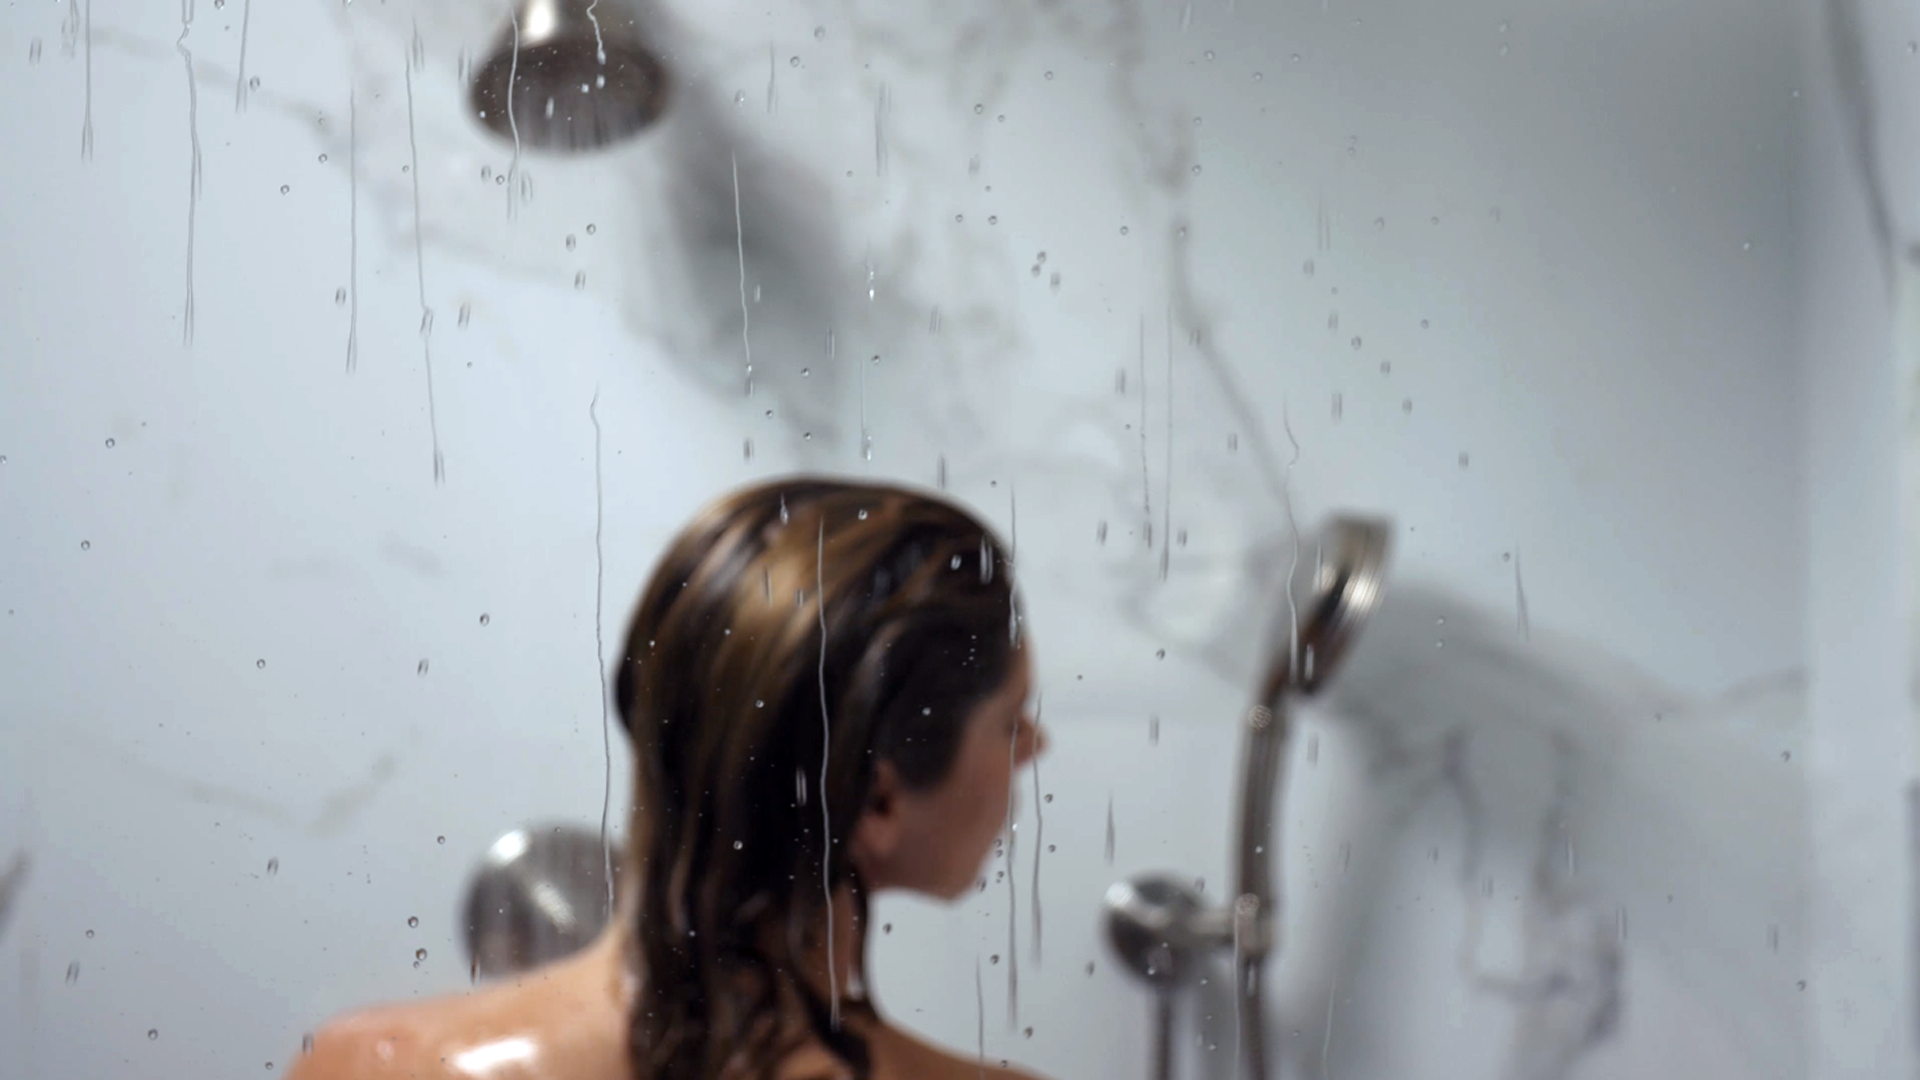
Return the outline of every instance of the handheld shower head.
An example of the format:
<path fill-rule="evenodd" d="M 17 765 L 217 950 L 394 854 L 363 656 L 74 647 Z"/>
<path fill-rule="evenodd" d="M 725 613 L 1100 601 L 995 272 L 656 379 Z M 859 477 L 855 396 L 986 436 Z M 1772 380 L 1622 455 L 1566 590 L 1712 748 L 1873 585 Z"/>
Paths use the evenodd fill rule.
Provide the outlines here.
<path fill-rule="evenodd" d="M 1312 694 L 1322 689 L 1346 657 L 1365 622 L 1378 605 L 1382 593 L 1391 538 L 1391 526 L 1383 519 L 1354 515 L 1336 515 L 1315 535 L 1301 539 L 1300 555 L 1312 561 L 1288 582 L 1290 604 L 1261 688 L 1260 702 L 1271 710 L 1277 707 L 1280 696 L 1289 691 Z"/>
<path fill-rule="evenodd" d="M 1339 514 L 1298 546 L 1304 567 L 1297 563 L 1287 582 L 1286 604 L 1255 705 L 1245 714 L 1235 895 L 1226 909 L 1206 908 L 1178 879 L 1150 874 L 1110 889 L 1106 904 L 1111 942 L 1129 967 L 1161 991 L 1160 1034 L 1156 1044 L 1157 1077 L 1171 1076 L 1169 990 L 1194 966 L 1193 955 L 1209 947 L 1232 946 L 1235 960 L 1235 993 L 1250 1002 L 1250 1012 L 1240 1032 L 1241 1055 L 1253 1080 L 1268 1077 L 1261 988 L 1263 963 L 1275 944 L 1274 885 L 1269 850 L 1274 840 L 1273 809 L 1278 797 L 1280 759 L 1288 734 L 1287 697 L 1323 690 L 1347 656 L 1365 623 L 1380 604 L 1393 527 L 1384 519 Z"/>
<path fill-rule="evenodd" d="M 514 0 L 514 14 L 485 60 L 477 68 L 469 90 L 469 104 L 479 121 L 496 135 L 531 149 L 558 152 L 595 151 L 632 137 L 658 120 L 669 100 L 667 69 L 647 44 L 631 5 L 611 0 Z"/>

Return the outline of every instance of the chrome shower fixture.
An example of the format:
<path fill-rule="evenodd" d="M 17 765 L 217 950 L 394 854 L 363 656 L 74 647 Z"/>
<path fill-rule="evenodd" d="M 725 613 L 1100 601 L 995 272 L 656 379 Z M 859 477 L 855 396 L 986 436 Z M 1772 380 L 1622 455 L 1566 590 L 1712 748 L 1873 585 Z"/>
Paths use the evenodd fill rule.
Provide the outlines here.
<path fill-rule="evenodd" d="M 643 35 L 634 6 L 627 0 L 513 0 L 513 13 L 487 57 L 477 66 L 469 90 L 469 106 L 489 131 L 526 149 L 562 153 L 588 152 L 605 148 L 632 138 L 659 120 L 669 101 L 668 72 Z"/>
<path fill-rule="evenodd" d="M 1240 802 L 1233 901 L 1227 909 L 1205 907 L 1194 893 L 1166 874 L 1148 874 L 1110 888 L 1106 902 L 1108 933 L 1123 961 L 1154 988 L 1160 998 L 1155 1080 L 1171 1080 L 1171 991 L 1211 951 L 1232 949 L 1236 992 L 1246 1000 L 1239 1052 L 1248 1078 L 1264 1080 L 1269 1076 L 1262 1014 L 1264 961 L 1275 945 L 1275 890 L 1270 857 L 1281 754 L 1290 730 L 1288 703 L 1292 695 L 1312 695 L 1328 684 L 1382 596 L 1392 528 L 1385 520 L 1337 515 L 1314 537 L 1301 540 L 1299 570 L 1289 576 L 1285 617 L 1255 701 L 1244 717 Z"/>
<path fill-rule="evenodd" d="M 609 861 L 617 878 L 621 854 L 604 848 L 598 832 L 577 826 L 566 825 L 516 829 L 503 835 L 490 846 L 469 883 L 464 906 L 464 942 L 475 980 L 517 974 L 583 949 L 607 926 L 611 905 L 607 874 Z"/>

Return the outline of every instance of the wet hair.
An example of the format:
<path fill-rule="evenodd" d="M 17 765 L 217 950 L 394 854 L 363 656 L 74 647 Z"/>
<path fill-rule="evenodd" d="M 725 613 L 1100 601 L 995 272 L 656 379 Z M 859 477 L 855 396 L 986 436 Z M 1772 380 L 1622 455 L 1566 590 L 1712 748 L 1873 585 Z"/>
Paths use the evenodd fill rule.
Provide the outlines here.
<path fill-rule="evenodd" d="M 643 981 L 630 1021 L 630 1052 L 636 1075 L 647 1080 L 745 1080 L 771 1076 L 783 1057 L 810 1037 L 839 1057 L 859 1080 L 870 1072 L 867 1047 L 801 975 L 803 959 L 826 920 L 828 892 L 850 883 L 864 930 L 866 893 L 847 854 L 852 829 L 869 800 L 876 764 L 887 760 L 910 790 L 937 786 L 953 768 L 968 715 L 1010 675 L 1018 647 L 1018 604 L 1004 547 L 980 520 L 943 499 L 893 486 L 802 477 L 737 490 L 707 507 L 672 542 L 643 593 L 629 631 L 614 691 L 635 752 L 635 806 L 629 848 L 640 890 L 636 932 Z"/>

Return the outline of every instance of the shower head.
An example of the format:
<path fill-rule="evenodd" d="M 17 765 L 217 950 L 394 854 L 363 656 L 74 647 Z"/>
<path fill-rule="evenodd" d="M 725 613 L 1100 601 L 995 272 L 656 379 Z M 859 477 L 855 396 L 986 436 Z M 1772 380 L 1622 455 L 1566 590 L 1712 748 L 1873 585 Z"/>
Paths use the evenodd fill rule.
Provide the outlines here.
<path fill-rule="evenodd" d="M 1319 691 L 1338 668 L 1382 595 L 1392 527 L 1383 519 L 1337 514 L 1313 537 L 1303 538 L 1300 550 L 1305 575 L 1296 572 L 1288 582 L 1291 601 L 1262 689 L 1261 701 L 1271 707 L 1288 690 L 1309 694 Z"/>
<path fill-rule="evenodd" d="M 669 97 L 666 68 L 648 46 L 632 7 L 620 0 L 514 0 L 513 14 L 488 56 L 479 64 L 469 90 L 469 103 L 479 121 L 495 134 L 523 148 L 562 153 L 595 151 L 631 138 L 660 119 Z"/>
<path fill-rule="evenodd" d="M 574 825 L 520 828 L 503 835 L 491 845 L 469 882 L 464 905 L 465 943 L 475 979 L 513 975 L 563 957 L 586 947 L 605 926 L 609 916 L 608 863 L 618 876 L 620 853 L 607 851 L 598 832 Z"/>

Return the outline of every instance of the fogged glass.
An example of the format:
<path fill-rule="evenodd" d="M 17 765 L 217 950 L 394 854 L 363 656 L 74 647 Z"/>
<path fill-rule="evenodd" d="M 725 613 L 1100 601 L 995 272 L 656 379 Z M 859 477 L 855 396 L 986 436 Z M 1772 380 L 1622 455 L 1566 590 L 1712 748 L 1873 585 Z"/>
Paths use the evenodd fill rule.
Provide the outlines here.
<path fill-rule="evenodd" d="M 1053 2 L 804 4 L 186 0 L 180 5 L 59 0 L 0 16 L 0 87 L 8 95 L 0 439 L 0 1074 L 48 1078 L 284 1071 L 325 1019 L 370 1003 L 466 993 L 576 951 L 604 927 L 632 781 L 607 682 L 633 603 L 667 540 L 707 501 L 738 484 L 799 471 L 906 482 L 967 503 L 1011 542 L 1052 749 L 1017 779 L 1005 837 L 960 905 L 884 894 L 873 911 L 871 994 L 886 1016 L 963 1058 L 1053 1077 L 1558 1078 L 1828 1076 L 1909 1055 L 1908 840 L 1897 793 L 1912 773 L 1904 527 L 1892 509 L 1907 388 L 1886 361 L 1911 270 L 1902 237 L 1914 28 L 1871 4 L 1586 5 Z M 1339 658 L 1311 650 L 1329 522 L 1380 523 L 1379 593 Z M 1313 694 L 1271 674 L 1317 665 Z"/>

